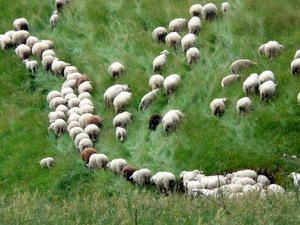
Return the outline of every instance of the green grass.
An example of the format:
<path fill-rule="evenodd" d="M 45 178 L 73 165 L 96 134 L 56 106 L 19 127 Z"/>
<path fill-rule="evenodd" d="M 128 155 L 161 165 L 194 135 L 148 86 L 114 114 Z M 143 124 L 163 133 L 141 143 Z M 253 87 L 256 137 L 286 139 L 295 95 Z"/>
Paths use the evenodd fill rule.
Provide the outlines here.
<path fill-rule="evenodd" d="M 92 80 L 95 91 L 93 97 L 97 113 L 105 118 L 104 128 L 95 148 L 108 155 L 110 159 L 123 157 L 136 167 L 148 167 L 154 172 L 164 170 L 179 174 L 180 170 L 203 169 L 208 175 L 245 168 L 262 169 L 275 173 L 276 182 L 289 188 L 290 182 L 285 177 L 286 173 L 299 170 L 299 161 L 282 158 L 283 153 L 300 156 L 300 108 L 296 103 L 296 97 L 300 89 L 300 80 L 291 76 L 289 70 L 290 63 L 296 50 L 300 48 L 299 37 L 300 15 L 297 0 L 257 1 L 246 0 L 231 1 L 232 10 L 227 17 L 220 16 L 214 23 L 204 23 L 197 44 L 201 53 L 200 63 L 189 70 L 181 51 L 171 51 L 164 77 L 174 72 L 182 76 L 181 86 L 169 102 L 164 94 L 160 95 L 151 107 L 144 113 L 137 110 L 140 99 L 149 90 L 148 81 L 152 73 L 152 59 L 167 47 L 151 40 L 151 33 L 154 28 L 161 25 L 167 26 L 168 22 L 175 17 L 188 17 L 189 6 L 196 1 L 117 0 L 113 1 L 74 0 L 65 9 L 56 29 L 52 31 L 48 22 L 53 8 L 53 1 L 18 1 L 10 2 L 0 0 L 0 34 L 12 28 L 12 21 L 18 17 L 25 17 L 30 21 L 32 34 L 42 39 L 51 39 L 55 43 L 57 55 L 62 59 L 75 65 Z M 228 217 L 213 204 L 200 200 L 192 201 L 181 196 L 164 197 L 159 195 L 152 188 L 145 190 L 134 187 L 115 175 L 105 172 L 90 173 L 84 166 L 72 142 L 67 134 L 58 139 L 47 132 L 49 110 L 45 97 L 50 90 L 60 88 L 63 81 L 41 70 L 34 77 L 27 72 L 21 61 L 15 56 L 14 50 L 6 52 L 0 51 L 0 195 L 2 199 L 0 209 L 2 224 L 26 224 L 38 219 L 38 223 L 85 224 L 133 224 L 135 208 L 139 209 L 139 224 L 299 224 L 299 208 L 294 200 L 281 199 L 282 205 L 272 200 L 265 202 L 247 200 L 229 204 L 234 216 Z M 122 145 L 115 140 L 112 122 L 114 110 L 104 108 L 102 96 L 106 88 L 115 83 L 107 73 L 108 64 L 116 60 L 121 61 L 126 66 L 126 75 L 116 82 L 129 84 L 132 88 L 133 99 L 128 110 L 133 113 L 134 121 L 128 128 L 128 140 Z M 254 109 L 247 116 L 237 116 L 235 109 L 236 100 L 244 96 L 242 89 L 243 79 L 254 71 L 258 73 L 268 69 L 274 71 L 278 84 L 278 90 L 274 99 L 268 104 L 260 102 L 258 95 L 253 97 Z M 182 110 L 185 116 L 178 130 L 167 137 L 160 126 L 156 132 L 147 131 L 149 117 L 154 113 L 163 113 L 174 108 Z M 243 72 L 241 81 L 224 90 L 220 86 L 221 78 L 230 73 L 229 66 L 237 58 L 251 58 L 259 65 Z M 273 61 L 257 56 L 257 50 L 260 44 L 270 40 L 277 40 L 286 47 L 281 55 Z M 211 115 L 209 104 L 214 97 L 228 96 L 230 102 L 223 117 L 219 119 Z M 56 167 L 50 172 L 39 167 L 38 161 L 45 156 L 53 156 L 57 162 Z M 221 1 L 213 1 L 220 6 Z"/>

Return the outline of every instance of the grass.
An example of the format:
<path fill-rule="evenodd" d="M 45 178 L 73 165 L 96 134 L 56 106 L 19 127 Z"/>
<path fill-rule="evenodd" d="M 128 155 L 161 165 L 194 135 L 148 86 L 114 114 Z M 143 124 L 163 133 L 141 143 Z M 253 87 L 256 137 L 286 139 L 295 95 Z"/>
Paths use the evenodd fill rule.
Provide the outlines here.
<path fill-rule="evenodd" d="M 105 124 L 96 148 L 111 158 L 123 157 L 137 167 L 149 167 L 153 172 L 164 170 L 179 174 L 180 170 L 199 169 L 211 174 L 246 168 L 260 169 L 265 168 L 271 173 L 275 173 L 276 182 L 289 188 L 290 182 L 285 175 L 290 172 L 299 170 L 299 161 L 282 158 L 283 153 L 300 156 L 300 108 L 296 103 L 296 97 L 300 89 L 299 77 L 293 78 L 289 71 L 290 63 L 296 50 L 300 48 L 299 37 L 300 14 L 297 10 L 298 0 L 258 1 L 232 1 L 232 10 L 227 17 L 220 16 L 214 23 L 203 22 L 203 27 L 197 43 L 201 53 L 201 62 L 189 70 L 181 51 L 172 50 L 163 76 L 177 72 L 182 78 L 182 85 L 169 102 L 164 94 L 160 94 L 157 100 L 145 113 L 136 110 L 142 96 L 149 91 L 148 80 L 152 73 L 152 59 L 167 47 L 151 41 L 151 33 L 154 28 L 161 25 L 167 26 L 168 22 L 175 17 L 188 17 L 189 6 L 196 1 L 156 1 L 118 0 L 114 1 L 74 0 L 66 7 L 56 29 L 52 32 L 48 20 L 53 9 L 53 1 L 33 1 L 27 2 L 17 0 L 10 4 L 0 0 L 0 34 L 12 28 L 12 21 L 18 17 L 25 17 L 30 21 L 32 34 L 42 39 L 51 39 L 55 43 L 57 55 L 62 59 L 75 65 L 93 81 L 95 92 L 92 97 L 98 114 L 104 117 Z M 49 223 L 76 224 L 133 224 L 135 209 L 138 209 L 139 224 L 299 224 L 298 208 L 295 200 L 287 199 L 260 201 L 246 200 L 229 204 L 232 214 L 229 218 L 213 204 L 200 200 L 192 201 L 181 196 L 164 197 L 158 195 L 154 189 L 145 190 L 134 187 L 115 175 L 104 172 L 91 173 L 86 170 L 72 142 L 67 134 L 58 139 L 47 132 L 49 109 L 45 99 L 47 93 L 53 89 L 59 89 L 63 81 L 40 70 L 34 77 L 25 71 L 24 66 L 11 49 L 7 52 L 0 51 L 0 160 L 1 224 Z M 129 84 L 132 88 L 133 100 L 128 110 L 134 115 L 134 121 L 128 128 L 128 140 L 122 145 L 115 140 L 112 124 L 114 110 L 104 108 L 102 96 L 106 88 L 115 83 L 106 72 L 109 64 L 116 59 L 126 65 L 126 75 L 116 82 Z M 242 80 L 251 73 L 269 69 L 274 71 L 278 84 L 278 91 L 274 99 L 267 104 L 260 101 L 258 96 L 253 96 L 254 107 L 251 113 L 242 117 L 235 113 L 236 100 L 244 96 L 242 89 Z M 154 133 L 147 130 L 147 119 L 154 113 L 163 113 L 177 107 L 184 112 L 185 118 L 177 131 L 169 136 L 165 135 L 161 126 Z M 220 85 L 221 78 L 230 73 L 229 66 L 237 58 L 251 58 L 259 65 L 243 72 L 241 81 L 223 91 Z M 276 60 L 270 61 L 257 55 L 258 46 L 269 40 L 277 40 L 286 47 Z M 209 107 L 210 100 L 224 95 L 230 99 L 225 115 L 219 119 L 212 116 Z M 37 161 L 46 156 L 54 156 L 58 165 L 51 171 L 41 170 Z M 213 1 L 219 5 L 221 1 Z"/>

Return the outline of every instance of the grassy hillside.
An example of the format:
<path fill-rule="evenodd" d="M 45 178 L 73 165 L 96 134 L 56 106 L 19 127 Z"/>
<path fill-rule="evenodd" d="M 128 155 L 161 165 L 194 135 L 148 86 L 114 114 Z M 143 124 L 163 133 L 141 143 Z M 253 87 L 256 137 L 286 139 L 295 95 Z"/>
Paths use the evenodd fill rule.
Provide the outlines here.
<path fill-rule="evenodd" d="M 166 26 L 171 19 L 178 17 L 189 17 L 188 10 L 190 5 L 196 1 L 117 0 L 113 1 L 75 0 L 65 8 L 55 31 L 50 30 L 49 18 L 53 9 L 53 1 L 16 1 L 8 3 L 0 0 L 0 34 L 12 28 L 12 21 L 18 17 L 25 17 L 30 21 L 32 34 L 42 39 L 51 39 L 55 43 L 57 55 L 62 59 L 75 65 L 93 81 L 95 91 L 93 97 L 97 113 L 105 118 L 104 128 L 96 145 L 97 150 L 108 155 L 110 159 L 122 157 L 137 167 L 148 167 L 154 172 L 165 170 L 178 174 L 182 170 L 200 168 L 210 175 L 243 168 L 266 169 L 275 174 L 276 182 L 289 188 L 290 182 L 284 178 L 287 172 L 299 170 L 300 161 L 282 158 L 283 153 L 300 156 L 300 108 L 296 103 L 296 97 L 300 89 L 300 79 L 290 76 L 289 67 L 296 50 L 300 48 L 300 13 L 298 0 L 256 1 L 231 1 L 232 9 L 227 17 L 220 16 L 214 23 L 203 22 L 203 28 L 197 42 L 201 55 L 201 62 L 190 70 L 181 51 L 170 50 L 170 55 L 164 76 L 174 73 L 180 74 L 182 78 L 181 86 L 169 100 L 163 93 L 145 113 L 136 110 L 142 96 L 149 91 L 148 81 L 152 73 L 152 59 L 167 46 L 153 42 L 150 35 L 154 28 L 161 25 Z M 50 90 L 60 88 L 63 81 L 41 70 L 33 77 L 11 50 L 7 52 L 0 51 L 0 151 L 0 224 L 30 224 L 34 222 L 52 224 L 134 224 L 135 209 L 138 209 L 138 224 L 299 224 L 299 208 L 296 201 L 281 199 L 258 202 L 247 199 L 238 203 L 228 203 L 231 213 L 229 217 L 213 203 L 203 200 L 192 201 L 182 196 L 161 197 L 154 190 L 137 188 L 127 183 L 121 178 L 104 171 L 92 173 L 85 168 L 72 142 L 67 134 L 58 139 L 47 132 L 49 110 L 45 97 Z M 112 122 L 114 115 L 113 109 L 104 108 L 102 96 L 106 88 L 115 83 L 107 73 L 108 64 L 116 60 L 121 61 L 126 67 L 126 75 L 115 82 L 128 84 L 132 87 L 133 99 L 128 110 L 133 113 L 134 121 L 128 128 L 128 140 L 122 145 L 115 140 Z M 253 97 L 254 108 L 247 116 L 237 116 L 235 109 L 236 101 L 243 96 L 242 87 L 243 79 L 253 72 L 259 73 L 268 69 L 274 71 L 278 84 L 278 90 L 274 99 L 267 104 L 260 101 L 258 96 Z M 154 113 L 164 113 L 173 107 L 184 111 L 185 117 L 178 130 L 166 137 L 161 126 L 154 133 L 147 130 L 149 117 Z M 230 73 L 229 66 L 237 58 L 249 58 L 259 62 L 257 66 L 243 72 L 241 81 L 223 91 L 220 85 L 221 78 Z M 286 47 L 277 60 L 270 61 L 257 55 L 259 45 L 270 40 L 277 40 Z M 225 115 L 220 119 L 212 116 L 209 107 L 211 100 L 222 95 L 230 99 Z M 50 172 L 39 167 L 38 161 L 45 156 L 54 156 L 58 165 Z M 213 1 L 219 6 L 222 1 Z"/>

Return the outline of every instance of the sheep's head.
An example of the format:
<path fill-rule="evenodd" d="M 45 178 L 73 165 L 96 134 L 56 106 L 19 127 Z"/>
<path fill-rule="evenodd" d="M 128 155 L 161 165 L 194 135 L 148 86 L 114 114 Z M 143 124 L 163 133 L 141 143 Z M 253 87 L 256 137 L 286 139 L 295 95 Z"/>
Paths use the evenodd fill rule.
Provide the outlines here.
<path fill-rule="evenodd" d="M 169 51 L 167 50 L 165 50 L 160 53 L 161 54 L 168 55 L 169 53 Z"/>
<path fill-rule="evenodd" d="M 289 174 L 288 177 L 289 177 L 293 178 L 296 174 L 297 173 L 293 172 Z"/>

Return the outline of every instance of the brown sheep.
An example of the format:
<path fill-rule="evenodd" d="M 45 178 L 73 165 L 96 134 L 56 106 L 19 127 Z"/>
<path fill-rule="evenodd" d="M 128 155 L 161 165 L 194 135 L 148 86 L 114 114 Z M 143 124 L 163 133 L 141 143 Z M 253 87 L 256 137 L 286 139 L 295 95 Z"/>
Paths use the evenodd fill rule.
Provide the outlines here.
<path fill-rule="evenodd" d="M 86 148 L 81 152 L 81 156 L 82 160 L 84 160 L 87 165 L 89 162 L 90 156 L 93 154 L 97 153 L 96 149 L 92 148 Z"/>
<path fill-rule="evenodd" d="M 88 125 L 90 124 L 94 124 L 100 128 L 102 128 L 103 120 L 103 118 L 99 116 L 95 115 L 83 115 L 82 117 L 81 115 L 80 121 L 79 119 L 80 124 L 83 129 Z"/>
<path fill-rule="evenodd" d="M 124 178 L 129 181 L 132 181 L 132 179 L 130 179 L 130 178 L 137 169 L 131 166 L 125 166 L 122 170 L 122 171 L 121 173 Z"/>
<path fill-rule="evenodd" d="M 83 75 L 77 79 L 76 84 L 78 88 L 80 84 L 86 81 L 90 81 L 88 77 L 85 75 Z"/>

